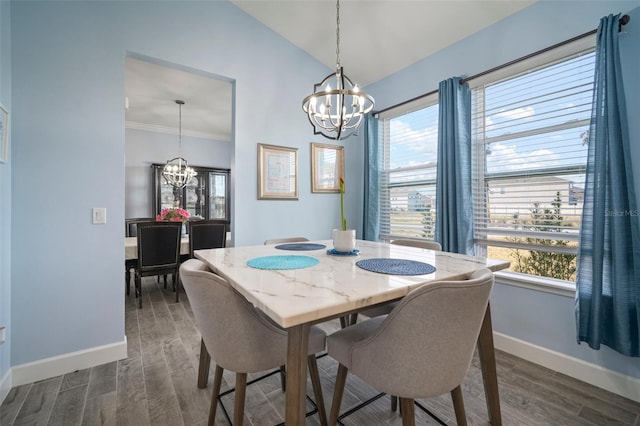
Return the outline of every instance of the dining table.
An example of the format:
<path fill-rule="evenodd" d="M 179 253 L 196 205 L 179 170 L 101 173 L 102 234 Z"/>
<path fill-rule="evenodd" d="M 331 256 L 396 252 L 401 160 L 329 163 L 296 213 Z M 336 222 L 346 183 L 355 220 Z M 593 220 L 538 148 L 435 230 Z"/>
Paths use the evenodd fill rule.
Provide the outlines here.
<path fill-rule="evenodd" d="M 495 272 L 509 267 L 509 262 L 505 261 L 371 241 L 357 240 L 355 251 L 348 253 L 334 252 L 332 239 L 305 243 L 265 245 L 202 250 L 195 251 L 195 257 L 206 263 L 213 272 L 225 278 L 233 288 L 280 326 L 288 331 L 285 422 L 288 426 L 305 424 L 305 410 L 308 339 L 311 325 L 350 315 L 366 308 L 400 299 L 419 286 L 435 281 L 464 279 L 470 273 L 485 268 Z M 494 425 L 501 425 L 501 418 L 490 309 L 488 305 L 477 343 L 487 403 L 489 421 Z M 382 260 L 428 265 L 432 270 L 416 269 L 414 274 L 396 274 L 391 271 L 384 273 L 363 269 L 361 261 L 376 262 Z"/>
<path fill-rule="evenodd" d="M 125 260 L 130 260 L 137 259 L 138 254 L 137 249 L 137 237 L 125 237 L 125 245 L 124 243 L 125 251 Z M 189 254 L 189 240 L 188 236 L 182 236 L 180 244 L 180 254 L 183 255 Z"/>
<path fill-rule="evenodd" d="M 125 260 L 132 260 L 137 259 L 138 254 L 137 251 L 137 237 L 125 237 L 124 248 L 125 246 Z M 188 235 L 181 236 L 180 251 L 180 255 L 185 255 L 189 254 L 189 239 Z M 228 248 L 231 244 L 231 237 L 230 232 L 227 232 L 226 241 L 226 245 Z"/>

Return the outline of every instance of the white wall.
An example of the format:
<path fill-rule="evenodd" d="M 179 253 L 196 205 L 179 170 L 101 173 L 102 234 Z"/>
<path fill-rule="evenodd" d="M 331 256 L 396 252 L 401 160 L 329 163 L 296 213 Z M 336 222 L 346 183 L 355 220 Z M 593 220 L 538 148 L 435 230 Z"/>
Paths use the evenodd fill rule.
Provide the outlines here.
<path fill-rule="evenodd" d="M 379 110 L 438 88 L 438 82 L 453 76 L 469 76 L 505 63 L 597 28 L 600 18 L 609 14 L 630 13 L 631 21 L 625 28 L 620 41 L 627 99 L 632 149 L 632 161 L 638 163 L 635 167 L 636 190 L 640 192 L 640 120 L 634 120 L 640 113 L 640 83 L 637 77 L 640 72 L 640 62 L 638 54 L 640 47 L 640 0 L 628 1 L 541 1 L 498 23 L 426 58 L 395 74 L 366 88 L 375 98 Z M 573 298 L 499 284 L 494 287 L 491 302 L 495 331 L 509 337 L 556 352 L 569 359 L 578 359 L 631 377 L 640 378 L 640 360 L 623 356 L 605 346 L 599 351 L 592 351 L 586 344 L 578 345 L 575 336 L 574 303 Z M 636 388 L 634 395 L 640 395 Z"/>
<path fill-rule="evenodd" d="M 125 213 L 124 61 L 129 52 L 232 78 L 236 83 L 234 134 L 235 144 L 231 162 L 235 188 L 235 245 L 258 244 L 268 237 L 302 234 L 312 238 L 329 237 L 330 229 L 339 225 L 339 197 L 310 194 L 309 144 L 316 140 L 300 108 L 301 99 L 312 89 L 314 81 L 331 71 L 227 2 L 46 2 L 12 2 L 13 132 L 13 158 L 12 317 L 11 366 L 20 368 L 55 356 L 124 342 L 124 301 L 122 265 L 124 257 L 122 225 Z M 300 201 L 257 201 L 256 157 L 257 142 L 298 147 Z M 107 207 L 107 225 L 91 225 L 91 207 Z"/>

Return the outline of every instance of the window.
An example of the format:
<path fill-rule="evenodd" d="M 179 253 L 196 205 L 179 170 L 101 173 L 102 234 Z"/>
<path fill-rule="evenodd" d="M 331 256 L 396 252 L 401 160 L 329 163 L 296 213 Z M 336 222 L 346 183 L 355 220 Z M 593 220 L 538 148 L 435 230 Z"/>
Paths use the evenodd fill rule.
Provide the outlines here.
<path fill-rule="evenodd" d="M 595 55 L 592 48 L 583 49 L 552 62 L 478 84 L 472 88 L 472 125 L 475 240 L 479 254 L 511 261 L 511 271 L 571 281 L 575 280 L 576 258 L 583 199 L 589 122 L 592 102 Z"/>
<path fill-rule="evenodd" d="M 382 160 L 382 169 L 380 183 L 380 237 L 385 240 L 401 237 L 409 237 L 433 239 L 436 213 L 435 209 L 437 152 L 438 114 L 437 96 L 430 96 L 418 107 L 409 112 L 394 110 L 386 117 L 381 117 L 381 128 L 380 149 Z"/>

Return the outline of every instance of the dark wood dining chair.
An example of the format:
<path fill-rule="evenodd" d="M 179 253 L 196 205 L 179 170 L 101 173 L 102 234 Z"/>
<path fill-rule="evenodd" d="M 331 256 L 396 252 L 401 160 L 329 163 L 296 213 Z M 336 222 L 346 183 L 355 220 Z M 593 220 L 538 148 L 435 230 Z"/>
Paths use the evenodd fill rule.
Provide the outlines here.
<path fill-rule="evenodd" d="M 226 244 L 227 225 L 217 220 L 197 220 L 197 221 L 188 221 L 189 247 L 189 257 L 193 259 L 195 250 L 205 249 L 224 248 Z"/>
<path fill-rule="evenodd" d="M 125 237 L 136 237 L 137 231 L 137 224 L 141 222 L 154 222 L 156 218 L 142 217 L 137 218 L 125 218 Z M 125 287 L 127 297 L 130 293 L 131 271 L 133 269 L 135 270 L 137 266 L 137 259 L 125 259 Z"/>
<path fill-rule="evenodd" d="M 179 283 L 180 249 L 182 222 L 140 222 L 137 227 L 137 239 L 138 259 L 136 267 L 135 286 L 136 296 L 138 299 L 138 307 L 142 308 L 141 278 L 147 276 L 157 276 L 161 275 L 172 274 L 173 278 L 173 288 L 176 294 L 176 302 L 179 302 Z"/>
<path fill-rule="evenodd" d="M 145 222 L 155 222 L 157 218 L 153 217 L 139 217 L 137 218 L 125 218 L 125 237 L 136 237 L 137 233 L 137 227 L 138 223 Z"/>

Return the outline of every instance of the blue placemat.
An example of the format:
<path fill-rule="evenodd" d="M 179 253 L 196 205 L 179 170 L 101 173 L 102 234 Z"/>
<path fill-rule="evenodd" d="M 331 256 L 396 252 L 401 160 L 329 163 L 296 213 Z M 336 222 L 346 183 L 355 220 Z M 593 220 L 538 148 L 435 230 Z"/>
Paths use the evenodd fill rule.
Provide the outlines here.
<path fill-rule="evenodd" d="M 355 256 L 359 255 L 359 250 L 355 249 L 351 251 L 347 252 L 338 251 L 334 249 L 327 250 L 327 254 L 329 255 L 344 256 Z"/>
<path fill-rule="evenodd" d="M 365 259 L 356 262 L 357 266 L 363 269 L 374 272 L 396 275 L 421 275 L 433 273 L 436 269 L 435 267 L 427 263 L 403 259 L 377 258 Z"/>
<path fill-rule="evenodd" d="M 304 251 L 324 249 L 326 246 L 322 244 L 312 243 L 288 243 L 286 244 L 281 244 L 274 247 L 277 249 L 285 250 L 300 251 Z"/>
<path fill-rule="evenodd" d="M 319 260 L 313 257 L 293 255 L 286 255 L 282 256 L 269 256 L 254 258 L 247 261 L 247 265 L 256 269 L 277 270 L 286 270 L 306 268 L 313 266 L 319 263 Z"/>

